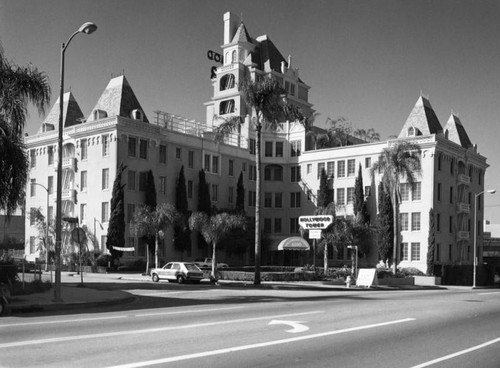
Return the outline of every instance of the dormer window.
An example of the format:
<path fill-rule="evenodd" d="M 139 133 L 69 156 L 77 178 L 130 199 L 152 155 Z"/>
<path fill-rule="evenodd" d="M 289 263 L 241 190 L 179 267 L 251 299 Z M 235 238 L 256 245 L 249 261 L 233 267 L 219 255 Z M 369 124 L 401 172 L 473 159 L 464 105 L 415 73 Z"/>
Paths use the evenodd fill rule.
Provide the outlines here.
<path fill-rule="evenodd" d="M 231 57 L 232 61 L 230 62 L 235 63 L 236 63 L 237 59 L 237 53 L 235 49 L 232 53 L 232 59 Z"/>
<path fill-rule="evenodd" d="M 415 128 L 411 127 L 408 129 L 408 135 L 409 137 L 414 136 L 415 136 Z"/>
<path fill-rule="evenodd" d="M 133 109 L 131 115 L 132 119 L 137 120 L 143 121 L 143 112 L 139 109 L 135 109 L 134 111 Z"/>
<path fill-rule="evenodd" d="M 107 117 L 108 116 L 106 111 L 98 109 L 97 109 L 93 111 L 93 120 L 99 120 Z"/>

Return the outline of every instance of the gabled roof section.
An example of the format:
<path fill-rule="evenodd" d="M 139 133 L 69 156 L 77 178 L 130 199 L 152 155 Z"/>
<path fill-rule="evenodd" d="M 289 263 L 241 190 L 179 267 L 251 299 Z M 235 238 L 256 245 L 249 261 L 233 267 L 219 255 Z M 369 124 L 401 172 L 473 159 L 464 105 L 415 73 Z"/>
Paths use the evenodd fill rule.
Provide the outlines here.
<path fill-rule="evenodd" d="M 420 96 L 405 123 L 398 137 L 399 138 L 404 138 L 413 135 L 428 135 L 442 133 L 443 129 L 428 99 L 422 96 Z"/>
<path fill-rule="evenodd" d="M 243 42 L 252 43 L 251 37 L 250 36 L 246 28 L 243 23 L 241 23 L 236 32 L 233 38 L 231 43 L 236 43 Z"/>
<path fill-rule="evenodd" d="M 466 149 L 472 147 L 473 145 L 468 136 L 458 116 L 451 114 L 445 127 L 445 137 L 449 140 L 460 145 L 461 146 Z"/>
<path fill-rule="evenodd" d="M 260 41 L 260 69 L 266 72 L 275 71 L 281 73 L 281 63 L 282 61 L 288 64 L 287 62 L 280 52 L 271 40 L 266 36 L 262 36 L 257 40 Z"/>
<path fill-rule="evenodd" d="M 133 110 L 143 110 L 134 92 L 124 75 L 122 75 L 111 79 L 107 86 L 103 92 L 94 108 L 87 119 L 89 121 L 93 120 L 93 112 L 96 110 L 100 110 L 106 112 L 107 116 L 120 116 L 130 118 Z M 149 122 L 143 111 L 143 121 L 147 123 Z"/>
<path fill-rule="evenodd" d="M 71 92 L 66 92 L 63 96 L 63 126 L 66 127 L 72 126 L 77 124 L 81 124 L 81 120 L 84 116 L 76 100 Z M 50 111 L 47 115 L 39 129 L 38 133 L 53 130 L 57 130 L 59 126 L 60 106 L 59 97 L 56 102 L 52 107 Z"/>

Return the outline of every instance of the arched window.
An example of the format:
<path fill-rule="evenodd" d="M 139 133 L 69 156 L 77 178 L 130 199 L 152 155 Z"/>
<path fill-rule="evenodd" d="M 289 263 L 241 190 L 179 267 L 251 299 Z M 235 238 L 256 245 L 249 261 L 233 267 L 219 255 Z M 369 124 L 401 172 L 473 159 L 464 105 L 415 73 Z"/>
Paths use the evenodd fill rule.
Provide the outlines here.
<path fill-rule="evenodd" d="M 415 129 L 412 127 L 411 126 L 408 130 L 408 136 L 415 136 Z"/>
<path fill-rule="evenodd" d="M 230 89 L 235 87 L 235 76 L 232 74 L 225 74 L 220 80 L 220 91 L 227 90 L 225 89 Z"/>
<path fill-rule="evenodd" d="M 230 113 L 234 112 L 235 108 L 235 104 L 234 99 L 229 99 L 231 100 L 226 100 L 221 102 L 220 105 L 219 114 L 221 115 Z"/>
<path fill-rule="evenodd" d="M 232 63 L 235 63 L 237 60 L 237 53 L 235 49 L 232 53 Z"/>

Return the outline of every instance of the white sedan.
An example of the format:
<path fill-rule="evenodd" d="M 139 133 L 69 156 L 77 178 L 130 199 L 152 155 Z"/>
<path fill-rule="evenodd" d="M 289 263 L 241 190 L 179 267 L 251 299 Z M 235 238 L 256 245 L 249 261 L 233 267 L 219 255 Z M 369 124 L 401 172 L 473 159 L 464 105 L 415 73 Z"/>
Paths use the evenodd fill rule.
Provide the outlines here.
<path fill-rule="evenodd" d="M 152 281 L 157 282 L 161 279 L 165 279 L 169 281 L 177 281 L 178 283 L 182 283 L 186 281 L 190 281 L 198 283 L 203 279 L 203 273 L 199 267 L 196 264 L 187 262 L 170 262 L 161 268 L 155 268 L 151 270 Z"/>

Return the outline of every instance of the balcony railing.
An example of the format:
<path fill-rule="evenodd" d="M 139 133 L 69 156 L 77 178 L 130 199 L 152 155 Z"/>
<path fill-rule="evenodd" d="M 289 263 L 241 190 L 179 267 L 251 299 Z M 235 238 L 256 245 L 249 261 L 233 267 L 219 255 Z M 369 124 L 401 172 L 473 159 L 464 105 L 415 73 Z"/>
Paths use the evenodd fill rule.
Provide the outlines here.
<path fill-rule="evenodd" d="M 457 205 L 458 214 L 459 213 L 470 213 L 470 205 L 466 203 L 461 203 L 460 201 Z"/>
<path fill-rule="evenodd" d="M 458 177 L 459 184 L 468 185 L 470 185 L 470 177 L 466 175 L 462 174 L 461 173 Z"/>
<path fill-rule="evenodd" d="M 68 169 L 74 171 L 76 171 L 76 165 L 77 159 L 74 157 L 64 157 L 62 163 L 62 169 Z M 54 170 L 57 171 L 58 165 L 57 159 L 56 161 L 55 159 L 54 166 Z"/>
<path fill-rule="evenodd" d="M 470 235 L 471 234 L 467 231 L 459 231 L 457 235 L 457 238 L 460 240 L 466 239 L 465 240 L 469 239 Z"/>
<path fill-rule="evenodd" d="M 76 203 L 76 190 L 72 189 L 64 189 L 62 190 L 62 194 L 61 196 L 62 200 L 69 201 Z"/>

